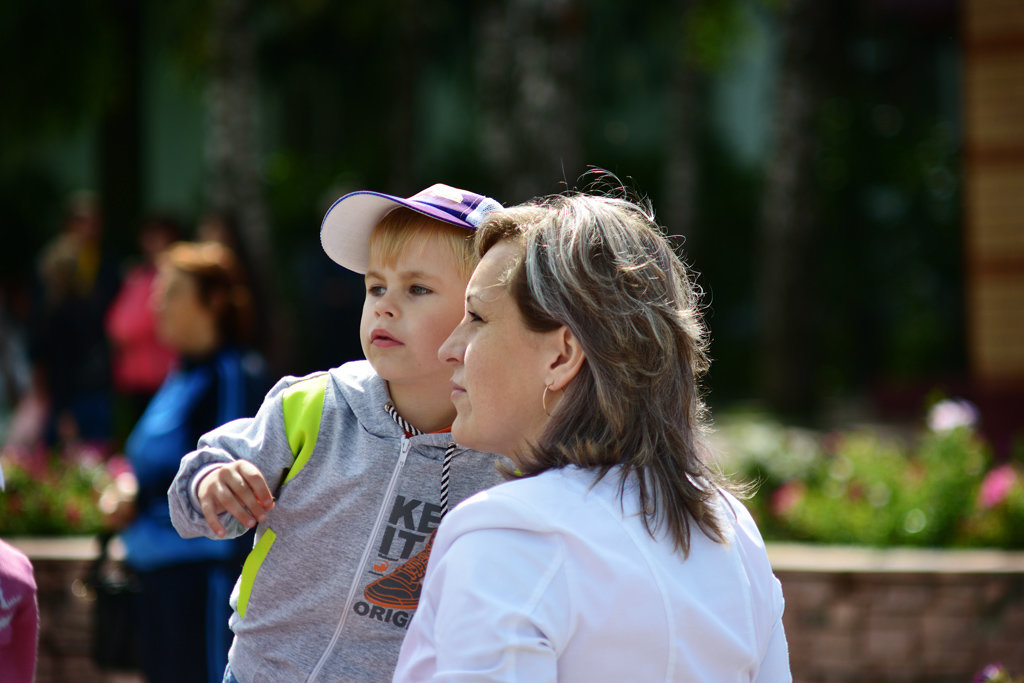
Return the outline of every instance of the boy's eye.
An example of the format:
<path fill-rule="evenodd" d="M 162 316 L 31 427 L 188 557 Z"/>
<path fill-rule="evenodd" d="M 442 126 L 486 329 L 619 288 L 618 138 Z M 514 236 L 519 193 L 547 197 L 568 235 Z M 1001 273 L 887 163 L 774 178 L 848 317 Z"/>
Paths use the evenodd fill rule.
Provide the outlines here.
<path fill-rule="evenodd" d="M 386 291 L 384 286 L 380 285 L 367 285 L 367 294 L 371 296 L 382 296 Z"/>
<path fill-rule="evenodd" d="M 432 292 L 429 288 L 419 285 L 412 285 L 409 289 L 410 293 L 414 295 L 422 295 L 429 294 Z"/>

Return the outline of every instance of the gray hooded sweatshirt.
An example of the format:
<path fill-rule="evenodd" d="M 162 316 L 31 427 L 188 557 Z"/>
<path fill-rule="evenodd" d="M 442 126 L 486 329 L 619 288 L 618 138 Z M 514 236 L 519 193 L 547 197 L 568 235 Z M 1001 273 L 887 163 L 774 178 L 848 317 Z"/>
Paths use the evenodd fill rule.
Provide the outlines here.
<path fill-rule="evenodd" d="M 408 435 L 383 408 L 390 400 L 386 385 L 365 360 L 302 378 L 285 377 L 272 388 L 255 417 L 235 420 L 203 436 L 196 451 L 186 455 L 168 493 L 173 524 L 183 537 L 214 536 L 195 499 L 196 475 L 237 459 L 248 459 L 260 469 L 277 503 L 258 527 L 255 542 L 231 597 L 234 641 L 228 656 L 232 670 L 241 683 L 269 681 L 389 681 L 408 625 L 417 603 L 426 562 L 440 516 L 441 463 L 451 434 Z M 449 506 L 503 480 L 496 468 L 499 456 L 459 448 L 451 461 Z M 229 536 L 244 533 L 246 527 L 226 513 L 221 517 Z"/>

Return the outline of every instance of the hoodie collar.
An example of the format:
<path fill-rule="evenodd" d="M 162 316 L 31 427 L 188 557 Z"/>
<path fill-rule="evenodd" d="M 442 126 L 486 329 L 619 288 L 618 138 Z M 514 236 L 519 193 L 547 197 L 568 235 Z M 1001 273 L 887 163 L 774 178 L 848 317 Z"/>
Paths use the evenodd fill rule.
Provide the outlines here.
<path fill-rule="evenodd" d="M 375 371 L 368 361 L 362 360 L 350 362 L 332 370 L 331 374 L 361 426 L 368 432 L 379 437 L 405 437 L 404 431 L 386 411 L 384 406 L 392 401 L 387 388 L 387 384 Z M 450 430 L 446 431 L 412 436 L 419 443 L 429 444 L 444 448 L 451 440 Z"/>

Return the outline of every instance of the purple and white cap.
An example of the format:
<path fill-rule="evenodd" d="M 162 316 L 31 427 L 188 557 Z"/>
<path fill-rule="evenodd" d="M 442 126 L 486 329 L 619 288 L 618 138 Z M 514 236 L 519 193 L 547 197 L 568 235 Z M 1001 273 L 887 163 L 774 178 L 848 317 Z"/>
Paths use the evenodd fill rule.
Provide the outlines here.
<path fill-rule="evenodd" d="M 369 262 L 369 238 L 372 231 L 387 213 L 399 207 L 406 207 L 431 218 L 459 227 L 475 230 L 490 211 L 501 208 L 500 202 L 488 197 L 442 184 L 436 184 L 408 198 L 402 198 L 371 191 L 359 191 L 344 195 L 328 209 L 321 226 L 321 243 L 326 254 L 339 265 L 358 273 L 365 273 Z"/>

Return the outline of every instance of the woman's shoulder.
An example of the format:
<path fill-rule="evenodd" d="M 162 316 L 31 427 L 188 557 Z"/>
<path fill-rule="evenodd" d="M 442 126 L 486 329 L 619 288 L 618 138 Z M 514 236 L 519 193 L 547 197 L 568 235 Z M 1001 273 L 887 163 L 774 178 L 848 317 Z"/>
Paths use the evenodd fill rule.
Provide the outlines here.
<path fill-rule="evenodd" d="M 560 468 L 546 471 L 538 475 L 511 480 L 479 492 L 463 501 L 446 518 L 446 524 L 456 528 L 462 533 L 477 529 L 501 527 L 500 528 L 547 532 L 557 530 L 567 516 L 571 516 L 572 511 L 585 505 L 595 478 L 594 472 L 577 468 Z"/>

